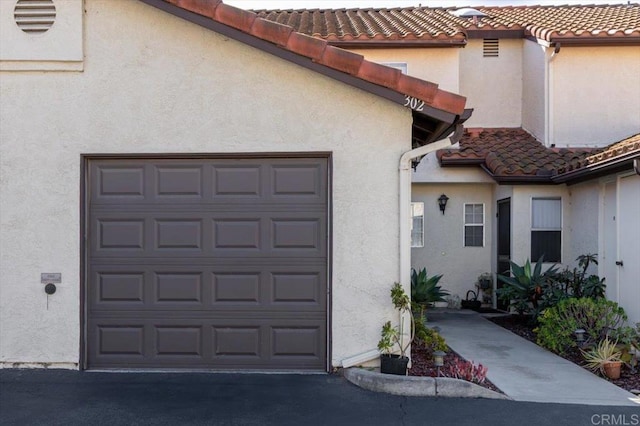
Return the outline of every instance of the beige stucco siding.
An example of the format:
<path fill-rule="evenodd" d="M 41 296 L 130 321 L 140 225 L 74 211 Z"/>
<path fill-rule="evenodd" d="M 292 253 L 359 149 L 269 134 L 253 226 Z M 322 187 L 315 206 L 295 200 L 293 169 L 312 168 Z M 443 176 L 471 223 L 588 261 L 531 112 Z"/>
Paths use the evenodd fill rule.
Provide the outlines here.
<path fill-rule="evenodd" d="M 545 48 L 531 41 L 523 41 L 523 52 L 522 57 L 523 63 L 522 82 L 523 86 L 522 93 L 522 127 L 539 140 L 544 142 L 545 138 L 545 118 L 546 88 L 545 84 L 546 74 L 546 59 Z"/>
<path fill-rule="evenodd" d="M 440 284 L 453 295 L 457 295 L 464 299 L 467 291 L 473 289 L 478 276 L 485 272 L 491 272 L 491 241 L 493 233 L 493 217 L 495 216 L 492 199 L 493 184 L 414 184 L 412 188 L 412 202 L 424 202 L 424 227 L 425 231 L 423 248 L 412 248 L 412 267 L 418 269 L 426 267 L 429 275 L 443 274 Z M 475 203 L 484 204 L 485 212 L 485 243 L 483 247 L 464 247 L 464 203 Z M 444 215 L 439 211 L 437 198 L 442 194 L 446 194 L 449 198 Z"/>
<path fill-rule="evenodd" d="M 78 363 L 80 324 L 80 205 L 81 153 L 197 153 L 332 152 L 332 311 L 332 363 L 337 366 L 341 358 L 375 348 L 382 322 L 393 318 L 388 296 L 390 286 L 399 276 L 398 243 L 398 161 L 402 152 L 410 148 L 411 112 L 400 106 L 289 63 L 137 2 L 86 0 L 85 71 L 81 73 L 3 73 L 0 103 L 1 173 L 0 312 L 0 363 L 7 365 L 13 362 Z M 62 272 L 62 284 L 48 302 L 40 282 L 40 272 Z"/>
<path fill-rule="evenodd" d="M 474 113 L 465 125 L 469 127 L 520 127 L 522 122 L 521 110 L 523 85 L 522 80 L 522 40 L 499 39 L 499 57 L 483 57 L 483 39 L 470 39 L 460 54 L 460 93 L 467 97 L 468 108 L 474 108 Z"/>
<path fill-rule="evenodd" d="M 407 64 L 407 73 L 412 76 L 429 81 L 437 83 L 441 89 L 457 93 L 459 92 L 459 56 L 462 49 L 456 48 L 411 48 L 377 49 L 348 49 L 351 51 L 362 55 L 367 59 L 379 63 L 398 62 Z"/>
<path fill-rule="evenodd" d="M 599 228 L 600 190 L 598 182 L 591 181 L 567 187 L 570 195 L 570 202 L 569 223 L 568 230 L 571 234 L 571 239 L 569 249 L 569 257 L 565 263 L 573 263 L 579 255 L 588 254 L 598 254 Z"/>
<path fill-rule="evenodd" d="M 640 128 L 640 46 L 612 46 L 608 47 L 563 47 L 553 60 L 551 84 L 555 94 L 552 99 L 553 141 L 558 146 L 580 146 L 591 145 L 604 146 L 637 133 Z"/>

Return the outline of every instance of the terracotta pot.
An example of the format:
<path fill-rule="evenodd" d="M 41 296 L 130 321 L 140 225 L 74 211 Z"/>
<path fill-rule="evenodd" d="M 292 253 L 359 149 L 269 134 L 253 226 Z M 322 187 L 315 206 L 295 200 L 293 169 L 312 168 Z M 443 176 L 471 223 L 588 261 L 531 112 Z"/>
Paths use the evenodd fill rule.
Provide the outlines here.
<path fill-rule="evenodd" d="M 381 355 L 380 358 L 381 363 L 380 368 L 381 373 L 387 374 L 402 375 L 407 375 L 407 366 L 409 361 L 409 357 L 402 357 L 398 355 Z"/>
<path fill-rule="evenodd" d="M 610 362 L 606 363 L 603 365 L 604 373 L 608 378 L 613 379 L 619 379 L 621 374 L 621 366 L 622 362 L 618 361 L 614 362 Z"/>

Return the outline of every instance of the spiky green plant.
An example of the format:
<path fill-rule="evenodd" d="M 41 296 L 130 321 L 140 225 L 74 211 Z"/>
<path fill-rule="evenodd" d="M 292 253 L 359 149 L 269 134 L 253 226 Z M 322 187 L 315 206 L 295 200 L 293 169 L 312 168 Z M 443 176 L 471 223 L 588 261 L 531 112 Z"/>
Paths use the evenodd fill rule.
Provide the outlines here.
<path fill-rule="evenodd" d="M 612 341 L 606 338 L 599 342 L 596 346 L 587 351 L 581 350 L 582 353 L 585 360 L 585 366 L 594 372 L 599 371 L 604 376 L 605 374 L 604 369 L 604 365 L 608 363 L 621 361 L 621 353 L 617 347 L 617 341 Z"/>

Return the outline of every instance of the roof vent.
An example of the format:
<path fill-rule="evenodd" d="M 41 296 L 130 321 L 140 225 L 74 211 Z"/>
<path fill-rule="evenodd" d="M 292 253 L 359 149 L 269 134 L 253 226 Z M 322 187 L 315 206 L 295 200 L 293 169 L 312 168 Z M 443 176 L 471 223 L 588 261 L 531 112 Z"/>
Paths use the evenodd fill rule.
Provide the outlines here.
<path fill-rule="evenodd" d="M 42 33 L 47 31 L 54 23 L 56 16 L 56 9 L 53 0 L 18 0 L 14 10 L 14 18 L 16 23 L 21 30 L 28 33 Z"/>
<path fill-rule="evenodd" d="M 488 15 L 476 9 L 472 8 L 462 8 L 451 11 L 450 13 L 459 18 L 472 19 L 474 24 L 477 24 L 480 17 L 481 18 L 488 17 Z"/>
<path fill-rule="evenodd" d="M 483 57 L 499 57 L 499 39 L 483 39 Z"/>

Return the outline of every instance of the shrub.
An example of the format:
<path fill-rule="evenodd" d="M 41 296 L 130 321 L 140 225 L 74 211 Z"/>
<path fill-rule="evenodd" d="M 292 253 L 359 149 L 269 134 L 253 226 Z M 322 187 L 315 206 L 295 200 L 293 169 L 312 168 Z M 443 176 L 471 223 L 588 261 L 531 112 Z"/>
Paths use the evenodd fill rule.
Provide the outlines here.
<path fill-rule="evenodd" d="M 426 349 L 431 353 L 438 350 L 443 351 L 447 351 L 448 349 L 445 339 L 435 330 L 426 326 L 424 321 L 415 321 L 415 343 L 422 348 Z"/>
<path fill-rule="evenodd" d="M 450 364 L 444 373 L 449 377 L 460 379 L 480 384 L 485 381 L 488 368 L 480 364 L 476 366 L 472 361 L 469 361 L 457 359 L 454 363 Z"/>
<path fill-rule="evenodd" d="M 577 346 L 574 335 L 575 330 L 581 328 L 585 330 L 585 336 L 587 343 L 597 343 L 610 335 L 614 335 L 617 329 L 621 327 L 627 318 L 623 308 L 619 307 L 617 303 L 604 299 L 576 298 L 570 298 L 560 301 L 558 305 L 545 310 L 538 318 L 539 325 L 536 330 L 538 344 L 556 353 L 563 353 Z"/>
<path fill-rule="evenodd" d="M 598 265 L 597 254 L 585 254 L 577 257 L 578 267 L 571 270 L 568 268 L 553 275 L 551 281 L 551 286 L 556 293 L 560 298 L 575 297 L 579 298 L 584 297 L 595 298 L 604 298 L 606 286 L 605 279 L 595 275 L 587 275 L 587 270 L 591 264 Z"/>

